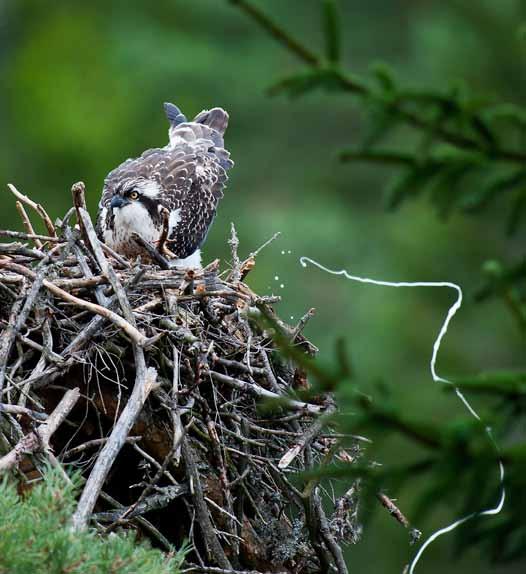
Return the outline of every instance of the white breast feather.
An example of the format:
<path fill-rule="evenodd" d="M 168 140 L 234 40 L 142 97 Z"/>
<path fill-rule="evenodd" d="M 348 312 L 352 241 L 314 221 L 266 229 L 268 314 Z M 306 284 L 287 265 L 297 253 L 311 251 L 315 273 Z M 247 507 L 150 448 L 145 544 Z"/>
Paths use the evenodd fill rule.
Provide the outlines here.
<path fill-rule="evenodd" d="M 161 230 L 155 226 L 146 208 L 138 202 L 113 210 L 115 216 L 113 230 L 109 229 L 104 229 L 104 242 L 117 251 L 132 252 L 136 250 L 135 242 L 132 239 L 132 234 L 136 233 L 148 242 L 153 243 L 159 240 Z"/>
<path fill-rule="evenodd" d="M 196 269 L 202 267 L 201 254 L 201 250 L 197 249 L 193 254 L 186 258 L 182 259 L 175 260 L 175 266 L 182 268 L 191 268 Z"/>

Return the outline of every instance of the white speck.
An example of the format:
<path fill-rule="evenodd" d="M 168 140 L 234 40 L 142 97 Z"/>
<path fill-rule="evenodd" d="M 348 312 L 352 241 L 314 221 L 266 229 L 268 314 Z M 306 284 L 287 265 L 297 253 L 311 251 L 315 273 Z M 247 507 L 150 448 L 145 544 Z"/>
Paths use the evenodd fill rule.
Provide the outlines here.
<path fill-rule="evenodd" d="M 286 251 L 285 253 L 285 250 L 282 250 L 281 253 L 283 255 L 285 255 Z"/>
<path fill-rule="evenodd" d="M 278 281 L 279 280 L 279 276 L 276 275 L 274 278 L 275 281 Z"/>
<path fill-rule="evenodd" d="M 290 250 L 289 249 L 287 253 L 290 254 L 293 252 Z"/>
<path fill-rule="evenodd" d="M 291 315 L 290 318 L 292 320 L 294 320 L 294 316 Z"/>
<path fill-rule="evenodd" d="M 284 288 L 284 284 L 280 284 L 280 288 L 284 289 L 282 288 Z"/>

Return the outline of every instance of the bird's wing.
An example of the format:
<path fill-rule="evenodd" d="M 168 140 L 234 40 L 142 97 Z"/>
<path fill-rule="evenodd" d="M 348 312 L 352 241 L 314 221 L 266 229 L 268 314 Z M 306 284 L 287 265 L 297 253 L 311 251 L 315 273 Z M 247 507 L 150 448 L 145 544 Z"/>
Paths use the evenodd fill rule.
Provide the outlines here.
<path fill-rule="evenodd" d="M 226 170 L 212 148 L 207 150 L 198 149 L 184 155 L 182 159 L 183 163 L 179 173 L 184 172 L 183 176 L 185 185 L 183 190 L 177 185 L 173 196 L 175 200 L 169 210 L 173 213 L 175 209 L 179 210 L 176 224 L 170 230 L 167 240 L 167 247 L 179 258 L 186 258 L 196 251 L 204 242 L 214 218 L 219 200 L 223 197 L 223 191 L 227 181 Z"/>
<path fill-rule="evenodd" d="M 218 202 L 223 196 L 223 191 L 227 181 L 226 168 L 232 165 L 227 151 L 221 148 L 217 149 L 210 140 L 204 146 L 202 141 L 197 145 L 181 143 L 173 147 L 149 150 L 143 153 L 140 158 L 128 160 L 109 174 L 106 178 L 102 197 L 99 206 L 97 225 L 97 233 L 101 238 L 111 216 L 109 205 L 117 185 L 128 179 L 136 179 L 141 178 L 156 182 L 161 190 L 156 200 L 172 214 L 177 214 L 173 217 L 166 246 L 179 258 L 186 258 L 202 245 L 215 215 Z"/>

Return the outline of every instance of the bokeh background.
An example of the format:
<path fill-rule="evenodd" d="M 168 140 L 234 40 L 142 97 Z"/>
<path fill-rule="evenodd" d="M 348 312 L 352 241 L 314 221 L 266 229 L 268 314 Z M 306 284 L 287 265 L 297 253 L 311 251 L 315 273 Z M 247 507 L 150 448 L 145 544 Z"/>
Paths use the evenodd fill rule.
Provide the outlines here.
<path fill-rule="evenodd" d="M 384 210 L 383 190 L 390 174 L 375 167 L 338 164 L 337 151 L 358 141 L 364 127 L 359 110 L 347 96 L 316 94 L 294 101 L 265 95 L 271 82 L 295 69 L 296 62 L 225 0 L 103 0 L 82 1 L 0 0 L 0 188 L 9 182 L 45 205 L 54 218 L 69 208 L 71 183 L 85 181 L 90 209 L 94 216 L 104 177 L 117 164 L 167 140 L 167 126 L 161 102 L 174 101 L 188 116 L 220 104 L 232 117 L 226 140 L 236 165 L 205 250 L 205 261 L 219 257 L 227 264 L 230 221 L 236 224 L 243 254 L 248 254 L 279 230 L 282 236 L 260 255 L 248 283 L 261 294 L 281 294 L 280 315 L 293 324 L 311 306 L 318 311 L 306 330 L 325 360 L 332 361 L 335 339 L 344 336 L 360 382 L 373 393 L 379 380 L 405 409 L 445 423 L 463 412 L 461 405 L 430 380 L 429 361 L 432 344 L 454 293 L 435 289 L 399 290 L 359 285 L 298 264 L 302 254 L 333 268 L 344 268 L 354 274 L 398 281 L 455 281 L 463 287 L 468 297 L 443 346 L 438 369 L 445 377 L 518 366 L 523 344 L 512 321 L 497 302 L 476 306 L 469 298 L 481 281 L 481 264 L 490 257 L 508 258 L 518 253 L 519 242 L 505 239 L 499 212 L 475 220 L 459 215 L 441 222 L 423 198 L 392 213 Z M 344 0 L 345 62 L 351 71 L 363 73 L 376 61 L 389 62 L 403 80 L 417 87 L 442 87 L 453 81 L 464 81 L 480 92 L 519 103 L 525 100 L 524 47 L 516 30 L 526 11 L 521 0 Z M 380 508 L 374 509 L 361 543 L 347 553 L 353 573 L 399 573 L 411 554 L 405 531 Z M 321 43 L 319 0 L 267 0 L 258 3 L 314 47 Z M 522 572 L 524 566 L 493 567 L 475 550 L 455 557 L 451 536 L 432 545 L 421 567 L 421 572 Z M 412 454 L 400 440 L 380 435 L 375 456 L 378 461 L 404 461 Z M 0 227 L 21 228 L 10 193 L 1 191 Z M 457 517 L 451 509 L 441 508 L 418 526 L 427 533 Z M 409 516 L 421 484 L 400 492 L 398 502 Z M 475 399 L 482 412 L 489 406 Z"/>

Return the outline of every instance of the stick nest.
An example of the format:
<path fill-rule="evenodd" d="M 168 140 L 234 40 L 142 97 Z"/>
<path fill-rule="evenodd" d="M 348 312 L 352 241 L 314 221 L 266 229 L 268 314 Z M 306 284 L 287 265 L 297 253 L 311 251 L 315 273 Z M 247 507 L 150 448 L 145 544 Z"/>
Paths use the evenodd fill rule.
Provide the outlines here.
<path fill-rule="evenodd" d="M 305 320 L 293 328 L 280 320 L 271 307 L 277 298 L 258 297 L 243 280 L 255 263 L 255 255 L 241 262 L 237 255 L 237 236 L 231 238 L 233 267 L 222 274 L 216 261 L 201 270 L 164 269 L 119 257 L 98 241 L 84 203 L 82 185 L 75 185 L 74 206 L 63 219 L 53 224 L 43 208 L 13 189 L 26 232 L 2 231 L 4 242 L 0 244 L 0 453 L 0 471 L 17 470 L 22 483 L 36 477 L 44 459 L 61 468 L 77 470 L 87 479 L 71 524 L 76 530 L 92 525 L 106 532 L 116 528 L 131 528 L 168 551 L 190 541 L 187 572 L 346 572 L 340 544 L 358 539 L 356 484 L 351 484 L 340 498 L 326 497 L 318 481 L 300 476 L 301 471 L 349 454 L 341 450 L 328 422 L 335 409 L 331 396 L 303 397 L 302 392 L 309 384 L 303 368 L 280 353 L 272 337 L 276 332 L 302 352 L 312 356 L 316 349 L 300 334 Z M 36 210 L 47 228 L 47 235 L 36 235 L 23 205 Z"/>

